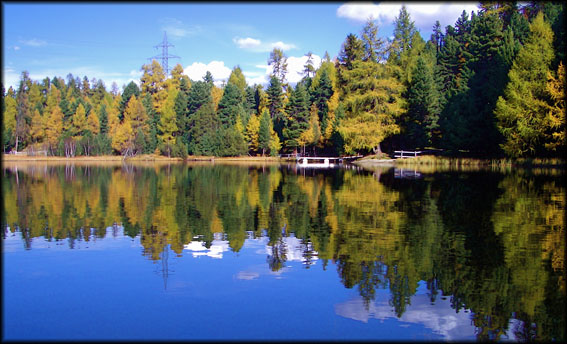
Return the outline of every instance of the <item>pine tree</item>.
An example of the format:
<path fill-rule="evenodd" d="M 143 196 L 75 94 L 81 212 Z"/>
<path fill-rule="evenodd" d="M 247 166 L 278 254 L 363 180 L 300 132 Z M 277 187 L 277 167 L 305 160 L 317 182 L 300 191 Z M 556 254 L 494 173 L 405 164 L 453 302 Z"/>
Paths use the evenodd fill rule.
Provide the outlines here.
<path fill-rule="evenodd" d="M 101 135 L 102 134 L 107 134 L 108 132 L 108 115 L 106 111 L 106 105 L 102 104 L 100 107 L 98 116 L 99 120 L 99 126 Z"/>
<path fill-rule="evenodd" d="M 326 129 L 328 121 L 328 102 L 331 97 L 334 93 L 333 86 L 329 73 L 329 68 L 320 68 L 317 72 L 316 76 L 313 80 L 311 94 L 311 103 L 316 105 L 319 123 L 321 124 L 321 130 L 324 132 Z"/>
<path fill-rule="evenodd" d="M 262 151 L 262 156 L 264 156 L 266 151 L 270 149 L 271 127 L 271 123 L 270 116 L 268 111 L 264 110 L 260 119 L 258 135 L 258 146 Z"/>
<path fill-rule="evenodd" d="M 548 106 L 546 100 L 546 83 L 554 55 L 552 46 L 553 34 L 549 24 L 544 21 L 543 13 L 539 13 L 530 25 L 530 35 L 525 44 L 518 53 L 508 75 L 510 80 L 504 91 L 504 96 L 498 98 L 495 113 L 498 123 L 498 128 L 505 138 L 505 142 L 501 146 L 505 153 L 513 157 L 517 157 L 545 153 L 545 133 L 550 124 L 548 116 Z"/>
<path fill-rule="evenodd" d="M 285 119 L 284 106 L 283 102 L 284 98 L 282 90 L 282 86 L 279 79 L 274 75 L 270 78 L 270 82 L 266 92 L 268 103 L 268 107 L 269 115 L 273 123 L 273 127 L 276 132 L 281 139 L 283 136 L 283 128 Z"/>
<path fill-rule="evenodd" d="M 439 103 L 439 94 L 430 68 L 425 62 L 424 57 L 418 57 L 417 64 L 412 74 L 413 76 L 407 94 L 408 111 L 407 111 L 409 122 L 407 126 L 407 136 L 411 145 L 415 148 L 419 147 L 423 148 L 428 145 L 431 145 L 435 130 L 438 128 L 438 118 L 440 110 Z"/>
<path fill-rule="evenodd" d="M 235 125 L 236 121 L 236 116 L 241 115 L 244 111 L 244 101 L 242 93 L 238 86 L 232 83 L 228 83 L 224 89 L 223 95 L 219 103 L 217 113 L 220 120 L 222 126 L 226 128 L 230 127 Z"/>
<path fill-rule="evenodd" d="M 126 87 L 123 92 L 121 96 L 121 98 L 119 110 L 119 117 L 121 121 L 123 119 L 123 115 L 129 100 L 130 100 L 132 96 L 135 96 L 137 99 L 140 95 L 140 90 L 138 86 L 132 80 Z"/>
<path fill-rule="evenodd" d="M 192 139 L 190 143 L 190 151 L 197 155 L 218 155 L 218 150 L 219 146 L 218 137 L 219 126 L 218 119 L 214 110 L 214 106 L 212 102 L 208 102 L 199 108 L 192 118 L 193 124 L 190 130 L 190 134 Z"/>
<path fill-rule="evenodd" d="M 297 152 L 297 148 L 301 146 L 298 140 L 302 132 L 306 131 L 309 126 L 309 102 L 307 93 L 303 84 L 298 83 L 292 93 L 286 111 L 288 115 L 285 126 L 283 130 L 284 143 L 286 148 Z"/>

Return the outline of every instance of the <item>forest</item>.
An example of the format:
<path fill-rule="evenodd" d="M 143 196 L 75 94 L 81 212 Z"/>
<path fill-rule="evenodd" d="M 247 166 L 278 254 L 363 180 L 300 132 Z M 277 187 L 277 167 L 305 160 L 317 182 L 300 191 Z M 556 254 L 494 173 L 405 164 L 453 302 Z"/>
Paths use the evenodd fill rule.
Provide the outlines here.
<path fill-rule="evenodd" d="M 312 52 L 308 52 L 302 80 L 294 85 L 286 81 L 287 58 L 281 49 L 275 48 L 267 58 L 272 70 L 267 86 L 248 84 L 239 66 L 235 66 L 227 82 L 217 87 L 209 71 L 201 81 L 190 80 L 179 63 L 168 76 L 157 61 L 142 66 L 143 74 L 138 84 L 132 81 L 120 91 L 115 83 L 108 92 L 103 81 L 67 75 L 66 80 L 57 76 L 36 81 L 30 79 L 27 71 L 22 72 L 17 90 L 2 88 L 2 140 L 4 153 L 26 151 L 29 155 L 72 156 L 157 154 L 184 158 L 188 155 L 226 156 L 300 154 L 319 155 L 383 154 L 398 149 L 439 149 L 449 152 L 487 157 L 552 157 L 565 155 L 565 42 L 564 3 L 532 2 L 525 4 L 497 1 L 481 2 L 477 12 L 463 12 L 456 22 L 442 30 L 438 20 L 433 26 L 433 33 L 427 41 L 421 36 L 404 5 L 396 18 L 393 39 L 380 38 L 378 25 L 369 19 L 359 33 L 347 35 L 334 60 L 326 53 L 319 67 L 313 64 Z"/>

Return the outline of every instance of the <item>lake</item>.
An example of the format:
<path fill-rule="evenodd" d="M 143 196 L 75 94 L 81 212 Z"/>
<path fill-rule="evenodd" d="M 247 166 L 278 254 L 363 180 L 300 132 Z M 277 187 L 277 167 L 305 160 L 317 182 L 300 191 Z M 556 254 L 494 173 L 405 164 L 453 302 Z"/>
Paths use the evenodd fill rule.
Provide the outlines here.
<path fill-rule="evenodd" d="M 205 163 L 185 164 L 54 164 L 5 162 L 2 177 L 3 339 L 8 340 L 289 340 L 513 340 L 565 340 L 565 172 L 560 170 L 458 171 L 421 171 L 380 168 L 299 169 L 294 165 L 257 165 Z"/>

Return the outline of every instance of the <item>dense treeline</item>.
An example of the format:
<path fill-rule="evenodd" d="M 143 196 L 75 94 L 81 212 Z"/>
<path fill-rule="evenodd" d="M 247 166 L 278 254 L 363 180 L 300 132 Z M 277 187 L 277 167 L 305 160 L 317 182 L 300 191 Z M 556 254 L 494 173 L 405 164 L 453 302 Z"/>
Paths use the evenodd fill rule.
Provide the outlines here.
<path fill-rule="evenodd" d="M 17 89 L 3 90 L 3 149 L 69 156 L 84 155 L 157 153 L 169 156 L 204 155 L 225 156 L 292 153 L 329 154 L 378 153 L 382 150 L 440 148 L 451 151 L 465 151 L 486 156 L 553 156 L 565 153 L 565 55 L 564 3 L 532 2 L 521 6 L 513 2 L 482 2 L 477 13 L 463 13 L 453 26 L 447 26 L 443 32 L 438 21 L 433 27 L 434 32 L 428 41 L 423 40 L 404 6 L 396 19 L 393 39 L 387 41 L 380 37 L 375 21 L 367 21 L 359 35 L 348 34 L 334 62 L 327 53 L 317 69 L 313 64 L 312 53 L 308 53 L 303 79 L 294 86 L 286 82 L 287 62 L 284 53 L 276 47 L 267 59 L 273 70 L 267 87 L 248 85 L 240 68 L 236 65 L 225 85 L 217 88 L 210 72 L 200 81 L 190 80 L 178 64 L 168 77 L 156 61 L 142 67 L 143 75 L 138 85 L 131 81 L 120 93 L 115 83 L 109 93 L 101 80 L 75 77 L 69 73 L 66 81 L 60 77 L 46 78 L 40 82 L 30 80 L 27 72 L 23 72 Z"/>
<path fill-rule="evenodd" d="M 300 240 L 304 267 L 335 270 L 343 286 L 357 290 L 367 303 L 373 302 L 380 289 L 390 289 L 390 306 L 399 318 L 407 310 L 422 281 L 426 282 L 430 301 L 449 297 L 455 311 L 470 310 L 479 340 L 500 340 L 513 331 L 518 340 L 561 341 L 565 338 L 565 185 L 561 174 L 515 171 L 507 174 L 485 173 L 437 173 L 418 180 L 395 178 L 393 171 L 376 170 L 372 173 L 352 170 L 302 171 L 275 166 L 167 165 L 146 167 L 126 164 L 114 166 L 35 165 L 6 168 L 2 186 L 4 201 L 2 224 L 4 235 L 19 231 L 28 250 L 43 240 L 66 242 L 71 249 L 81 241 L 98 240 L 110 235 L 109 227 L 123 226 L 125 236 L 140 237 L 144 257 L 153 260 L 163 259 L 170 249 L 178 255 L 185 255 L 184 246 L 195 240 L 203 241 L 209 249 L 219 235 L 227 241 L 232 252 L 242 252 L 246 238 L 268 236 L 271 253 L 266 262 L 275 272 L 289 264 L 290 253 L 285 238 L 293 235 Z M 313 256 L 319 259 L 315 267 Z"/>

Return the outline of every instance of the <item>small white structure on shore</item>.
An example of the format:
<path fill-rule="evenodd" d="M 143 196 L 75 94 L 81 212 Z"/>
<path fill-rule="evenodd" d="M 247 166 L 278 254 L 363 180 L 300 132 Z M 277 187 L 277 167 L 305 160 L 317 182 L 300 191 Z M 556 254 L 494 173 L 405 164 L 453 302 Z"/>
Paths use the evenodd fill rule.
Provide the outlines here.
<path fill-rule="evenodd" d="M 331 157 L 301 157 L 297 159 L 297 163 L 298 167 L 309 168 L 331 168 L 335 166 L 337 164 L 330 161 L 332 161 L 340 159 L 341 158 Z"/>

